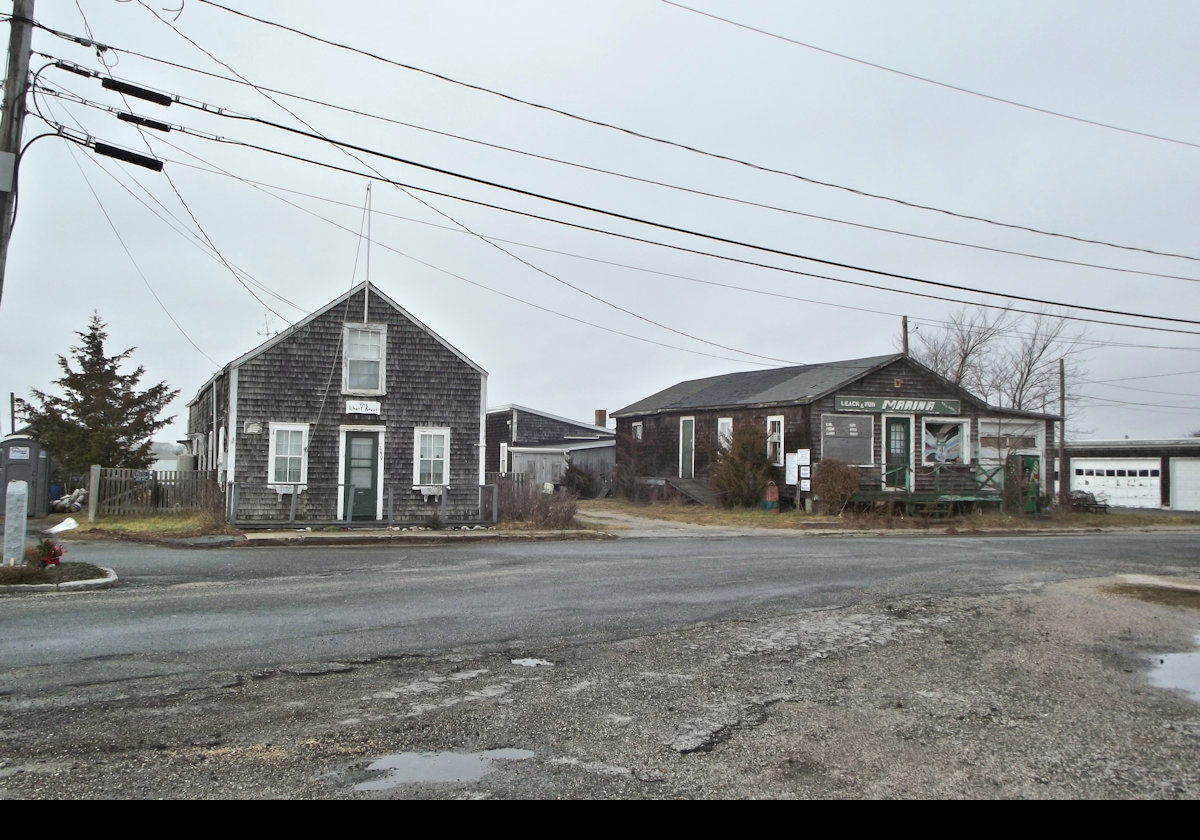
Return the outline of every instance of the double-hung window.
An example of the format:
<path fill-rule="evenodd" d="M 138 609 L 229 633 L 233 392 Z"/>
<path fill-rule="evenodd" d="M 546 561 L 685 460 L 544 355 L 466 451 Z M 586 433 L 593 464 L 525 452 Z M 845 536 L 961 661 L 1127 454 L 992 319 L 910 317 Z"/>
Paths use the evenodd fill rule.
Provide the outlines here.
<path fill-rule="evenodd" d="M 767 452 L 770 463 L 776 466 L 784 466 L 785 462 L 784 433 L 784 416 L 767 416 L 766 430 L 767 434 Z"/>
<path fill-rule="evenodd" d="M 279 493 L 291 493 L 305 490 L 307 479 L 307 457 L 309 428 L 309 424 L 283 423 L 271 422 L 268 461 L 268 484 Z"/>
<path fill-rule="evenodd" d="M 414 448 L 414 474 L 413 483 L 415 487 L 442 486 L 449 485 L 450 429 L 441 427 L 419 427 L 415 429 Z"/>
<path fill-rule="evenodd" d="M 733 417 L 719 417 L 717 421 L 717 440 L 718 450 L 722 452 L 728 451 L 732 443 L 733 429 Z"/>
<path fill-rule="evenodd" d="M 386 325 L 346 324 L 344 330 L 344 353 L 343 392 L 353 394 L 380 395 L 385 394 Z"/>

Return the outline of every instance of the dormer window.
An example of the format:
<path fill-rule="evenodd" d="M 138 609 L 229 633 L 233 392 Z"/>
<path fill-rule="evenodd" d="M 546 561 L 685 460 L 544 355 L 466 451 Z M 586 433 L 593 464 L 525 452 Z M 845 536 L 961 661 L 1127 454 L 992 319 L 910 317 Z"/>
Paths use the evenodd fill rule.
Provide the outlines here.
<path fill-rule="evenodd" d="M 386 325 L 346 325 L 344 329 L 344 354 L 343 393 L 352 394 L 381 395 L 385 393 Z"/>

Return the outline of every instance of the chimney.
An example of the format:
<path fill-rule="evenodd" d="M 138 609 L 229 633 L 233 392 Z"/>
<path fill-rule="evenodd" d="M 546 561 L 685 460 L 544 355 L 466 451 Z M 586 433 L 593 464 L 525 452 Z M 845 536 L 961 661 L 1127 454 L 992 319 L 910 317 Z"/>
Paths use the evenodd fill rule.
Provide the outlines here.
<path fill-rule="evenodd" d="M 606 427 L 607 421 L 607 412 L 603 409 L 596 409 L 594 413 L 595 420 L 594 425 L 600 427 Z"/>

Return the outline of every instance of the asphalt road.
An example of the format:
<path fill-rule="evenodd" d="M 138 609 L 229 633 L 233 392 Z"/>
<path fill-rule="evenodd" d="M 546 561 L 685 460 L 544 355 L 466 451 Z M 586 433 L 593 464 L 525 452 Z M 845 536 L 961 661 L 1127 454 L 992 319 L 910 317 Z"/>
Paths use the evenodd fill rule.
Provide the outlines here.
<path fill-rule="evenodd" d="M 115 568 L 122 582 L 118 588 L 99 592 L 6 596 L 0 602 L 0 693 L 30 695 L 124 679 L 224 669 L 255 670 L 294 664 L 418 654 L 492 651 L 532 641 L 607 640 L 674 629 L 704 621 L 850 605 L 920 592 L 967 595 L 1005 587 L 1124 573 L 1196 576 L 1200 560 L 1195 532 L 1007 537 L 778 537 L 676 538 L 554 543 L 483 543 L 455 547 L 325 546 L 195 549 L 112 543 L 70 543 L 70 559 Z"/>

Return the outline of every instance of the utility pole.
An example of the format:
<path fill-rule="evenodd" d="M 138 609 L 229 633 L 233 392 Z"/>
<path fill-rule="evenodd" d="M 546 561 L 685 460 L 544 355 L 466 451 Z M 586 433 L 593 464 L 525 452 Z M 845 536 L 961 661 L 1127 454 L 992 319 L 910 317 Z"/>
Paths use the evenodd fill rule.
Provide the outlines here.
<path fill-rule="evenodd" d="M 1069 493 L 1069 472 L 1066 460 L 1065 443 L 1066 418 L 1065 401 L 1065 360 L 1061 357 L 1059 362 L 1060 394 L 1060 430 L 1058 445 L 1058 499 L 1060 512 L 1068 509 Z"/>
<path fill-rule="evenodd" d="M 17 177 L 17 161 L 20 151 L 24 118 L 26 113 L 26 97 L 34 13 L 34 0 L 14 0 L 12 13 L 2 117 L 0 121 L 0 158 L 7 158 L 8 183 L 0 183 L 0 298 L 2 298 L 8 250 L 15 212 Z"/>

